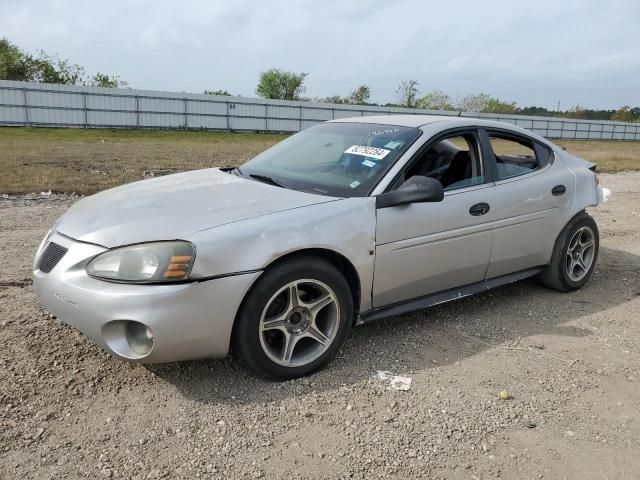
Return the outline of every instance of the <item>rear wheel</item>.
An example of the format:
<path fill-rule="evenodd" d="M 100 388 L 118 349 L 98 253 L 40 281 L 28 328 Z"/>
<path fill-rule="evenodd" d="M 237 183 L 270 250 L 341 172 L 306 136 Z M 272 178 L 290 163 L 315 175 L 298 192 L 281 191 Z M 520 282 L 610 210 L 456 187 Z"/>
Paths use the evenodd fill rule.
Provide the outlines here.
<path fill-rule="evenodd" d="M 336 354 L 348 335 L 351 326 L 353 313 L 352 296 L 345 278 L 334 266 L 324 260 L 313 257 L 298 257 L 266 271 L 248 295 L 240 311 L 234 330 L 234 351 L 241 362 L 253 372 L 261 376 L 277 379 L 288 379 L 307 375 L 325 366 Z"/>
<path fill-rule="evenodd" d="M 599 249 L 599 233 L 595 221 L 585 212 L 581 212 L 572 219 L 564 228 L 556 242 L 550 264 L 540 277 L 543 284 L 551 288 L 561 291 L 572 291 L 584 286 L 594 270 Z"/>

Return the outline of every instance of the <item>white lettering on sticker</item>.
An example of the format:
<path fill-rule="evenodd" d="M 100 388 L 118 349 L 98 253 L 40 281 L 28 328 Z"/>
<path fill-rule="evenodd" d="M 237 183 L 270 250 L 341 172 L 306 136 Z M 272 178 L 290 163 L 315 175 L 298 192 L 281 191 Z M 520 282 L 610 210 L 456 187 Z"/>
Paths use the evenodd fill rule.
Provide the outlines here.
<path fill-rule="evenodd" d="M 370 146 L 353 145 L 347 149 L 344 153 L 364 156 L 379 160 L 383 159 L 383 158 L 391 151 L 383 148 L 368 147 Z"/>
<path fill-rule="evenodd" d="M 376 136 L 380 135 L 396 133 L 400 131 L 400 129 L 398 128 L 389 128 L 385 129 L 382 129 L 377 131 L 373 131 L 369 132 L 369 136 Z"/>

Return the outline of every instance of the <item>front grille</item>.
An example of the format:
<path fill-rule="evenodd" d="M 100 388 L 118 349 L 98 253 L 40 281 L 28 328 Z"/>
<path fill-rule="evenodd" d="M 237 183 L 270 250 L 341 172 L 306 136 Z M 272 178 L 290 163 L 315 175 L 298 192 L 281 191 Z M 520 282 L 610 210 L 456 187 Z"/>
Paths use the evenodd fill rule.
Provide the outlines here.
<path fill-rule="evenodd" d="M 51 241 L 45 248 L 42 253 L 38 261 L 37 268 L 41 271 L 45 273 L 49 273 L 59 262 L 64 256 L 67 253 L 68 249 Z"/>

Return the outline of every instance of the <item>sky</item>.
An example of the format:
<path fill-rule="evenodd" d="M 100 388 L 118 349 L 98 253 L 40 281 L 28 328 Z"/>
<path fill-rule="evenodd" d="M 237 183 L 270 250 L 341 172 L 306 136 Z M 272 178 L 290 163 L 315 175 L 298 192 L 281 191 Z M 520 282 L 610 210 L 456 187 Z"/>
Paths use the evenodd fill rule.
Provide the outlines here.
<path fill-rule="evenodd" d="M 475 1 L 363 0 L 181 0 L 138 0 L 100 2 L 73 0 L 1 0 L 0 5 L 0 34 L 29 53 L 42 49 L 84 66 L 88 73 L 100 72 L 119 75 L 132 88 L 200 93 L 206 90 L 224 89 L 243 96 L 253 96 L 260 72 L 272 67 L 307 73 L 305 97 L 346 96 L 360 84 L 371 87 L 371 101 L 384 104 L 395 100 L 397 85 L 403 80 L 418 80 L 421 93 L 441 89 L 454 99 L 481 92 L 524 106 L 532 105 L 565 109 L 575 106 L 610 109 L 625 105 L 640 106 L 640 0 Z"/>

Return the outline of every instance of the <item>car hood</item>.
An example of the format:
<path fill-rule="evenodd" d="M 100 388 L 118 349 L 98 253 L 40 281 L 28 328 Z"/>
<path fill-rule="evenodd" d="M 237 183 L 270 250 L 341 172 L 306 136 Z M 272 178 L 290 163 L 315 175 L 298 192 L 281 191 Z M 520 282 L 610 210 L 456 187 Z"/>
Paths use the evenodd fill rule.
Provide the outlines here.
<path fill-rule="evenodd" d="M 77 240 L 97 244 L 110 248 L 123 245 L 158 240 L 187 239 L 189 235 L 201 230 L 268 214 L 336 200 L 336 198 L 285 189 L 232 175 L 217 169 L 205 169 L 176 174 L 137 182 L 107 190 L 78 201 L 61 217 L 55 226 L 57 232 Z"/>

